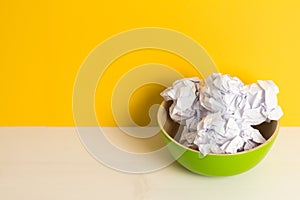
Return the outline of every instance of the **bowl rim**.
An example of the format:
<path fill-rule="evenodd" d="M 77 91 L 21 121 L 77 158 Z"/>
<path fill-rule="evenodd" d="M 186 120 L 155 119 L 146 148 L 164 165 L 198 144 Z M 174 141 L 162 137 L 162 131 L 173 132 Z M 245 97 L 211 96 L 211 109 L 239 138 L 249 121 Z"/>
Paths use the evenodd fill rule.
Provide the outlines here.
<path fill-rule="evenodd" d="M 214 153 L 209 153 L 205 156 L 210 156 L 208 155 L 215 156 L 232 156 L 244 154 L 249 153 L 253 151 L 255 151 L 267 145 L 271 142 L 277 137 L 279 130 L 279 120 L 274 120 L 277 122 L 276 127 L 273 134 L 272 134 L 270 138 L 269 138 L 263 143 L 251 149 L 250 149 L 235 153 L 226 153 L 222 154 Z M 199 150 L 195 150 L 185 146 L 176 141 L 175 139 L 171 137 L 163 127 L 161 117 L 162 119 L 162 113 L 165 109 L 164 110 L 166 102 L 167 101 L 163 101 L 160 105 L 157 114 L 157 121 L 161 132 L 167 137 L 174 143 L 187 151 L 191 151 L 199 154 L 199 153 L 203 155 Z"/>

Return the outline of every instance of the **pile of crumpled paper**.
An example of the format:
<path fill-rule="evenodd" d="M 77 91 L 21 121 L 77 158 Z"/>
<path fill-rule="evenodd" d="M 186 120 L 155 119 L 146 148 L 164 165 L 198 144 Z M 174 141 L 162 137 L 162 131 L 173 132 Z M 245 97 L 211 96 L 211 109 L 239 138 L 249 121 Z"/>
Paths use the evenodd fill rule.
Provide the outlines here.
<path fill-rule="evenodd" d="M 266 121 L 277 120 L 283 115 L 282 109 L 278 105 L 277 96 L 279 89 L 273 81 L 269 80 L 260 80 L 253 84 L 245 85 L 241 80 L 236 77 L 232 77 L 229 75 L 223 75 L 219 73 L 214 73 L 205 79 L 204 83 L 198 78 L 185 78 L 174 82 L 172 86 L 163 91 L 160 95 L 167 101 L 172 100 L 173 102 L 169 109 L 170 118 L 184 127 L 179 142 L 187 147 L 198 146 L 199 151 L 204 155 L 211 153 L 235 153 L 253 148 L 266 141 L 259 131 L 251 126 L 260 124 Z"/>

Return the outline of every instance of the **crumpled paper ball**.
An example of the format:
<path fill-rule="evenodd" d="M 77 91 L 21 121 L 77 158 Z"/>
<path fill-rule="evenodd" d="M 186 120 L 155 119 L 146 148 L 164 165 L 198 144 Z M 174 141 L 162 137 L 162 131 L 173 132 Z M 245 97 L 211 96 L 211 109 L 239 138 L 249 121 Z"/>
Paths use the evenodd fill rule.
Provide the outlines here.
<path fill-rule="evenodd" d="M 211 153 L 234 153 L 253 148 L 266 141 L 257 130 L 251 127 L 257 125 L 269 120 L 278 120 L 283 114 L 282 110 L 278 104 L 277 97 L 279 90 L 275 83 L 270 80 L 263 81 L 259 79 L 258 84 L 245 85 L 242 81 L 236 77 L 232 77 L 229 75 L 223 75 L 219 73 L 214 73 L 205 79 L 204 84 L 199 78 L 186 78 L 175 81 L 173 85 L 162 92 L 161 95 L 166 101 L 172 100 L 173 102 L 169 110 L 170 117 L 176 122 L 184 126 L 179 142 L 188 147 L 197 145 L 200 152 L 204 155 Z"/>

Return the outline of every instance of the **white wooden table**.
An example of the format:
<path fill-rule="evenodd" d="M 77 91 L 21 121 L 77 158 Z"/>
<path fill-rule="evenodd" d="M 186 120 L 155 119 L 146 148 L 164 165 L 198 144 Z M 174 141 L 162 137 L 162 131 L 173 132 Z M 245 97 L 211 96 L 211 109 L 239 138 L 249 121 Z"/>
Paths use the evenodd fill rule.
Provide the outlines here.
<path fill-rule="evenodd" d="M 119 172 L 104 166 L 90 156 L 81 143 L 74 128 L 24 127 L 0 127 L 0 200 L 19 200 L 24 199 L 33 200 L 64 199 L 80 199 L 84 200 L 91 199 L 217 199 L 294 199 L 300 198 L 300 127 L 281 127 L 278 138 L 269 153 L 262 162 L 248 172 L 239 175 L 228 177 L 207 177 L 194 174 L 183 168 L 178 164 L 174 163 L 164 169 L 148 174 L 128 174 Z M 119 135 L 117 128 L 105 128 L 113 138 Z M 121 140 L 126 143 L 126 137 Z M 114 141 L 118 144 L 118 138 Z"/>

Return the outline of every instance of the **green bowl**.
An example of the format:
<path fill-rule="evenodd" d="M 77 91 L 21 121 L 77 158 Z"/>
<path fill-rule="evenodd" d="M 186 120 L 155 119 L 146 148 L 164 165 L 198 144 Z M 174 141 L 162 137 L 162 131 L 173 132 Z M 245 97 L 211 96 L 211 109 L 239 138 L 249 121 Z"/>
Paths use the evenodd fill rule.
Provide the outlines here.
<path fill-rule="evenodd" d="M 172 102 L 163 102 L 160 107 L 158 113 L 158 123 L 160 127 L 163 137 L 167 145 L 168 149 L 174 158 L 179 163 L 187 169 L 195 173 L 203 175 L 212 176 L 229 176 L 239 174 L 244 172 L 252 168 L 260 162 L 265 156 L 274 142 L 278 134 L 279 126 L 279 121 L 272 121 L 269 123 L 265 122 L 259 125 L 254 127 L 254 128 L 258 129 L 263 136 L 267 141 L 264 143 L 252 149 L 237 153 L 233 154 L 210 154 L 203 156 L 199 151 L 188 148 L 184 146 L 177 142 L 174 138 L 179 133 L 181 128 L 178 123 L 174 122 L 169 115 L 169 108 Z"/>

